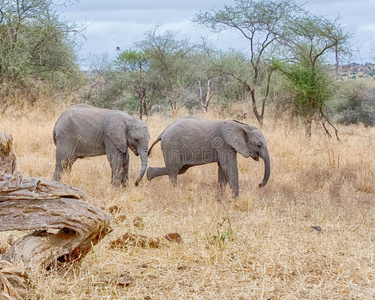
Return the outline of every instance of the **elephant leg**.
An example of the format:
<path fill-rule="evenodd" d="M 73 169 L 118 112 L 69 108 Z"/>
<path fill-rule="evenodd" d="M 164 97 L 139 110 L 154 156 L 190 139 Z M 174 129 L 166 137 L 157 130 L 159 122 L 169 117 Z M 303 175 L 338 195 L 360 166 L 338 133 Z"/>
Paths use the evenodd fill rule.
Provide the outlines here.
<path fill-rule="evenodd" d="M 73 157 L 75 158 L 71 158 L 67 164 L 66 163 L 65 169 L 67 172 L 71 172 L 72 166 L 77 159 L 77 157 Z"/>
<path fill-rule="evenodd" d="M 127 151 L 123 156 L 123 160 L 121 176 L 121 184 L 126 185 L 129 179 L 129 152 Z"/>
<path fill-rule="evenodd" d="M 57 181 L 61 181 L 61 176 L 64 171 L 66 171 L 70 172 L 72 167 L 72 166 L 77 159 L 78 158 L 71 153 L 73 152 L 69 147 L 65 146 L 65 147 L 61 146 L 61 144 L 57 144 L 56 149 L 56 158 L 55 169 L 53 177 L 53 180 Z"/>
<path fill-rule="evenodd" d="M 170 181 L 175 188 L 177 185 L 177 173 L 170 173 L 168 174 Z"/>
<path fill-rule="evenodd" d="M 53 180 L 58 181 L 62 180 L 61 179 L 61 175 L 63 171 L 63 168 L 61 160 L 60 160 L 56 158 L 55 169 L 53 176 Z"/>
<path fill-rule="evenodd" d="M 177 175 L 180 174 L 184 174 L 187 170 L 190 167 L 182 166 L 179 164 L 169 164 L 171 165 L 166 164 L 166 167 L 170 181 L 175 188 L 177 185 Z"/>
<path fill-rule="evenodd" d="M 150 180 L 154 179 L 156 177 L 167 175 L 168 175 L 170 180 L 175 187 L 177 183 L 177 175 L 176 173 L 171 171 L 165 167 L 149 167 L 147 171 L 147 179 Z M 178 172 L 178 174 L 183 174 L 187 171 L 189 167 L 185 167 L 184 165 Z"/>
<path fill-rule="evenodd" d="M 165 167 L 149 167 L 147 171 L 147 178 L 148 180 L 152 180 L 153 178 L 161 176 L 168 175 L 171 182 L 175 187 L 177 184 L 177 175 L 180 171 L 182 175 L 187 170 L 181 162 L 176 163 L 175 161 L 171 161 L 167 152 L 163 152 Z"/>
<path fill-rule="evenodd" d="M 218 164 L 218 183 L 220 188 L 221 188 L 228 184 L 228 181 L 227 176 L 224 171 L 219 162 Z"/>
<path fill-rule="evenodd" d="M 180 175 L 186 173 L 186 171 L 192 166 L 184 166 L 178 171 L 178 175 Z"/>
<path fill-rule="evenodd" d="M 110 165 L 112 172 L 111 179 L 111 183 L 116 186 L 121 184 L 125 182 L 126 174 L 126 170 L 128 165 L 129 157 L 128 151 L 124 153 L 118 150 L 117 147 L 110 142 L 107 142 L 105 146 L 107 158 L 110 164 Z"/>
<path fill-rule="evenodd" d="M 150 180 L 154 179 L 156 177 L 167 175 L 168 175 L 168 171 L 166 167 L 149 167 L 147 171 L 147 179 Z"/>
<path fill-rule="evenodd" d="M 219 163 L 221 167 L 222 171 L 222 174 L 218 176 L 226 175 L 226 179 L 230 186 L 235 197 L 239 196 L 239 191 L 238 172 L 238 168 L 236 154 L 232 154 L 229 158 L 227 157 L 221 161 Z M 219 178 L 219 183 L 220 181 L 220 176 Z M 219 172 L 221 172 L 220 169 Z"/>
<path fill-rule="evenodd" d="M 117 155 L 109 155 L 107 154 L 108 161 L 109 161 L 112 173 L 111 176 L 111 183 L 116 186 L 122 183 L 124 178 L 123 171 L 123 157 L 122 159 L 123 154 L 119 151 Z"/>

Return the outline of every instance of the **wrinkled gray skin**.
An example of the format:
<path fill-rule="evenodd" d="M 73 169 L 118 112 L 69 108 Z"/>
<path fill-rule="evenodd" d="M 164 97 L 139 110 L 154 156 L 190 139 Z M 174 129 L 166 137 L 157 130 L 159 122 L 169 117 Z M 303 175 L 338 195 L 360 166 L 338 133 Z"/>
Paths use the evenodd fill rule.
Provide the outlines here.
<path fill-rule="evenodd" d="M 121 184 L 125 185 L 128 180 L 129 162 L 129 156 L 128 147 L 132 150 L 136 156 L 140 155 L 142 165 L 140 175 L 135 184 L 138 185 L 147 170 L 148 152 L 148 145 L 150 137 L 147 126 L 144 122 L 121 111 L 104 109 L 98 108 L 83 104 L 79 104 L 71 107 L 61 114 L 56 123 L 53 130 L 53 137 L 56 148 L 56 164 L 53 179 L 59 182 L 63 170 L 70 171 L 74 162 L 79 158 L 98 156 L 106 154 L 112 170 L 112 184 L 117 185 Z"/>
<path fill-rule="evenodd" d="M 210 120 L 203 120 L 189 117 L 185 117 L 175 121 L 163 131 L 150 148 L 149 154 L 155 144 L 160 141 L 165 163 L 165 167 L 149 167 L 147 173 L 148 181 L 159 176 L 168 175 L 173 184 L 177 184 L 177 175 L 185 173 L 189 167 L 215 162 L 218 162 L 218 180 L 220 187 L 229 183 L 235 197 L 239 195 L 237 156 L 237 152 L 246 157 L 251 157 L 258 162 L 259 158 L 263 158 L 265 169 L 263 181 L 258 185 L 261 187 L 267 184 L 270 174 L 270 160 L 265 139 L 262 133 L 259 129 L 240 122 L 229 120 L 222 121 Z"/>

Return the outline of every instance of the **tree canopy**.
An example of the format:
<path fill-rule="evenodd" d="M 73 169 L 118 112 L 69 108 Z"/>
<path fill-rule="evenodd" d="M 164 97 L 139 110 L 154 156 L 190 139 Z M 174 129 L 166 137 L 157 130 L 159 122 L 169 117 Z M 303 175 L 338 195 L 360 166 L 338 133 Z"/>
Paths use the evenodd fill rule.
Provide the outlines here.
<path fill-rule="evenodd" d="M 225 66 L 223 71 L 232 76 L 244 85 L 250 94 L 254 114 L 261 125 L 264 117 L 266 103 L 272 83 L 271 76 L 275 70 L 281 71 L 292 84 L 296 91 L 297 101 L 294 102 L 302 116 L 306 117 L 308 121 L 307 132 L 311 135 L 311 124 L 314 114 L 318 111 L 328 121 L 327 117 L 323 112 L 324 103 L 330 98 L 328 71 L 321 67 L 330 53 L 334 53 L 337 63 L 341 54 L 348 54 L 348 44 L 349 34 L 345 33 L 339 24 L 324 17 L 311 14 L 292 0 L 275 1 L 235 0 L 233 6 L 226 6 L 222 9 L 202 12 L 196 15 L 195 20 L 199 25 L 206 26 L 217 32 L 226 29 L 233 29 L 240 32 L 249 42 L 246 58 L 236 69 L 232 63 L 229 68 Z"/>
<path fill-rule="evenodd" d="M 21 1 L 7 0 L 1 0 L 0 7 L 0 83 L 14 84 L 23 86 L 25 89 L 30 88 L 33 84 L 33 80 L 40 80 L 49 81 L 50 85 L 58 88 L 62 86 L 65 89 L 72 85 L 77 79 L 79 75 L 79 69 L 76 61 L 75 44 L 71 34 L 79 32 L 77 24 L 61 21 L 55 9 L 56 5 L 63 5 L 66 1 L 57 2 L 53 0 L 25 0 Z"/>
<path fill-rule="evenodd" d="M 330 99 L 334 98 L 335 89 L 334 65 L 340 63 L 343 56 L 350 53 L 349 43 L 350 35 L 344 31 L 337 19 L 331 20 L 323 16 L 311 14 L 293 0 L 234 0 L 233 5 L 226 5 L 222 8 L 198 12 L 192 21 L 216 32 L 238 32 L 247 43 L 248 47 L 240 51 L 235 49 L 223 50 L 203 39 L 201 44 L 194 44 L 185 38 L 180 38 L 177 32 L 165 30 L 160 25 L 148 32 L 131 48 L 121 51 L 120 47 L 114 60 L 107 55 L 96 57 L 87 73 L 80 70 L 76 58 L 77 48 L 74 37 L 82 31 L 74 22 L 62 21 L 56 10 L 57 5 L 66 5 L 70 0 L 0 0 L 0 86 L 3 96 L 24 90 L 27 96 L 30 90 L 72 91 L 76 87 L 80 87 L 81 98 L 76 101 L 85 101 L 101 107 L 122 109 L 134 113 L 138 111 L 140 117 L 156 111 L 170 111 L 173 116 L 182 108 L 197 109 L 206 112 L 215 104 L 223 110 L 236 100 L 248 101 L 255 117 L 262 126 L 267 104 L 280 102 L 292 114 L 303 118 L 306 122 L 306 133 L 311 136 L 311 122 L 319 118 L 323 123 L 330 122 L 328 116 Z M 86 84 L 82 84 L 81 78 L 86 78 Z M 282 92 L 288 96 L 276 97 Z"/>
<path fill-rule="evenodd" d="M 260 124 L 262 125 L 265 111 L 265 104 L 268 96 L 269 86 L 262 93 L 260 87 L 265 81 L 268 86 L 273 69 L 267 66 L 267 62 L 271 57 L 276 49 L 283 40 L 288 28 L 288 22 L 303 11 L 299 6 L 292 1 L 286 0 L 278 2 L 272 1 L 235 0 L 233 6 L 224 6 L 224 9 L 213 9 L 207 12 L 201 12 L 197 14 L 194 20 L 200 25 L 206 26 L 215 31 L 220 31 L 224 29 L 233 29 L 240 32 L 248 41 L 247 63 L 242 64 L 248 69 L 245 76 L 231 69 L 225 70 L 243 84 L 249 92 L 251 96 L 253 111 Z M 259 104 L 261 107 L 260 112 L 258 108 Z M 262 98 L 258 102 L 257 98 Z"/>

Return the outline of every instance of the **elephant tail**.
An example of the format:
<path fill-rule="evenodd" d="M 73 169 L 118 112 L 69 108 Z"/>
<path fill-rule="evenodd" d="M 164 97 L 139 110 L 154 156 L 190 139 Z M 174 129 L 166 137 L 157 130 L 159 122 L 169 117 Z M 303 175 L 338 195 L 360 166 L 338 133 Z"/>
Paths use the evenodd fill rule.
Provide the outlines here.
<path fill-rule="evenodd" d="M 53 133 L 53 141 L 56 146 L 56 133 L 54 128 Z"/>
<path fill-rule="evenodd" d="M 155 144 L 157 144 L 160 140 L 161 142 L 161 139 L 164 133 L 168 130 L 171 125 L 171 124 L 166 128 L 165 128 L 161 134 L 159 136 L 153 143 L 149 149 L 148 153 L 148 157 L 151 153 L 151 151 Z"/>
<path fill-rule="evenodd" d="M 155 144 L 156 144 L 160 141 L 162 136 L 164 132 L 164 130 L 159 136 L 153 143 L 150 148 L 148 152 L 148 156 L 150 155 L 151 151 Z"/>

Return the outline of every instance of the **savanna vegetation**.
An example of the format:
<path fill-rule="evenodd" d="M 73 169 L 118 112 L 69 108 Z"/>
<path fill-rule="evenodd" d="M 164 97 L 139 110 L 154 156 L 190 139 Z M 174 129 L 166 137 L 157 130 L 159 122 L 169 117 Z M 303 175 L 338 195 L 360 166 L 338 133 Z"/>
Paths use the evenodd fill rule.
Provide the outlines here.
<path fill-rule="evenodd" d="M 173 188 L 167 178 L 143 180 L 138 188 L 133 185 L 140 169 L 139 159 L 131 154 L 130 185 L 126 188 L 115 188 L 110 185 L 110 167 L 105 157 L 88 158 L 76 162 L 70 175 L 66 173 L 62 181 L 86 192 L 86 200 L 112 214 L 112 232 L 93 249 L 80 265 L 69 265 L 62 269 L 37 270 L 31 280 L 33 288 L 33 299 L 255 299 L 263 298 L 280 299 L 343 299 L 354 298 L 367 299 L 374 296 L 375 265 L 373 256 L 375 233 L 374 207 L 375 193 L 374 128 L 362 125 L 338 126 L 341 142 L 331 139 L 318 127 L 310 139 L 305 137 L 303 124 L 291 123 L 289 119 L 265 119 L 263 131 L 268 143 L 272 167 L 271 179 L 265 188 L 258 187 L 264 172 L 262 163 L 239 157 L 240 196 L 234 200 L 229 188 L 220 193 L 217 189 L 217 166 L 213 164 L 190 169 L 186 174 L 180 176 L 177 188 Z M 51 179 L 54 168 L 54 146 L 51 135 L 54 122 L 63 108 L 59 107 L 53 112 L 35 107 L 26 113 L 1 117 L 2 129 L 13 134 L 19 170 L 23 175 Z M 127 232 L 160 240 L 160 246 L 122 244 L 115 247 L 110 244 Z M 173 119 L 154 115 L 146 119 L 153 140 Z M 163 162 L 160 146 L 156 146 L 149 161 L 149 166 L 161 166 Z M 183 240 L 179 243 L 169 242 L 163 236 L 178 232 Z M 118 279 L 125 275 L 129 275 L 135 280 L 128 286 L 120 286 Z M 10 236 L 18 233 L 1 233 L 0 245 L 4 249 Z M 223 117 L 219 111 L 206 114 L 200 113 L 200 117 L 216 119 Z M 249 109 L 247 103 L 232 108 L 226 117 L 238 110 Z M 252 117 L 245 120 L 251 124 L 257 120 Z M 311 226 L 319 226 L 321 231 L 317 231 Z"/>
<path fill-rule="evenodd" d="M 82 34 L 82 27 L 62 21 L 55 9 L 57 2 L 50 0 L 3 1 L 0 5 L 0 64 L 1 130 L 13 135 L 19 171 L 25 175 L 47 179 L 53 178 L 55 147 L 52 140 L 52 128 L 59 114 L 71 104 L 83 102 L 99 107 L 120 109 L 141 118 L 148 124 L 152 141 L 176 118 L 187 114 L 209 119 L 237 119 L 261 128 L 266 138 L 271 158 L 271 179 L 265 188 L 257 187 L 263 176 L 263 164 L 239 157 L 240 197 L 233 198 L 229 189 L 217 190 L 217 166 L 213 164 L 193 168 L 179 178 L 178 188 L 173 188 L 167 178 L 144 181 L 136 188 L 134 182 L 139 171 L 139 160 L 131 155 L 130 184 L 123 189 L 110 186 L 110 169 L 105 156 L 76 161 L 71 174 L 64 174 L 63 182 L 83 190 L 88 201 L 111 214 L 113 231 L 94 247 L 81 264 L 70 264 L 58 269 L 46 270 L 39 269 L 30 277 L 31 299 L 369 299 L 375 296 L 374 228 L 375 172 L 375 78 L 340 77 L 341 62 L 350 54 L 350 34 L 343 31 L 338 21 L 311 14 L 291 0 L 277 1 L 236 0 L 232 6 L 195 14 L 194 23 L 216 30 L 239 30 L 249 42 L 249 50 L 220 50 L 204 39 L 199 46 L 180 38 L 176 32 L 164 31 L 161 26 L 141 35 L 133 49 L 119 50 L 115 60 L 105 56 L 92 58 L 89 70 L 81 71 L 77 62 L 74 34 Z M 113 243 L 126 233 L 149 238 L 152 243 Z M 163 166 L 160 146 L 156 146 L 149 160 L 149 166 Z M 0 234 L 0 251 L 4 251 L 17 232 Z M 182 238 L 178 243 L 164 237 L 170 233 L 178 233 Z"/>

